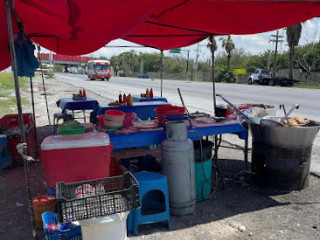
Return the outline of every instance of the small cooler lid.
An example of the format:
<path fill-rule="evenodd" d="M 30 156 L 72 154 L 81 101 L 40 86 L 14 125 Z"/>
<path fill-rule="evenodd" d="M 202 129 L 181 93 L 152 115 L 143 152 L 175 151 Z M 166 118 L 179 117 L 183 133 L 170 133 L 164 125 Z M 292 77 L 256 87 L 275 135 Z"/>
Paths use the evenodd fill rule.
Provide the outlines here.
<path fill-rule="evenodd" d="M 110 144 L 109 135 L 103 132 L 90 132 L 88 133 L 76 135 L 57 135 L 49 136 L 45 138 L 41 145 L 41 149 L 44 150 L 65 149 L 76 148 L 99 147 L 102 146 L 107 146 Z"/>

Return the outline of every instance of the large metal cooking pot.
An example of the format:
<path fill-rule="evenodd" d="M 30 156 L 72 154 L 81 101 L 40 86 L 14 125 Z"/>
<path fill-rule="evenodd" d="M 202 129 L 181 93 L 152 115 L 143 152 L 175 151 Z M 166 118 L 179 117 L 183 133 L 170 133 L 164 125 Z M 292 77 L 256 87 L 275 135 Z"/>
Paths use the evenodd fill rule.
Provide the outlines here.
<path fill-rule="evenodd" d="M 310 123 L 304 126 L 293 127 L 271 126 L 265 126 L 258 124 L 250 123 L 250 129 L 252 134 L 253 140 L 257 142 L 275 146 L 280 147 L 293 148 L 308 147 L 312 145 L 319 131 L 320 127 L 320 123 L 315 121 L 310 121 Z M 280 121 L 281 118 L 273 117 L 272 120 Z"/>

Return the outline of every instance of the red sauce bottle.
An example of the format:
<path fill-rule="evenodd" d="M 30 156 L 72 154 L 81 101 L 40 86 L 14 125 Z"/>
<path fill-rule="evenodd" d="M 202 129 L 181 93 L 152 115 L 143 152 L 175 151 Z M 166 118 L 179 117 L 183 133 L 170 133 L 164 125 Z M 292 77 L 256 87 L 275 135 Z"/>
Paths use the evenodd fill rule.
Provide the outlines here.
<path fill-rule="evenodd" d="M 152 98 L 153 98 L 153 89 L 151 88 L 150 90 L 149 97 Z"/>

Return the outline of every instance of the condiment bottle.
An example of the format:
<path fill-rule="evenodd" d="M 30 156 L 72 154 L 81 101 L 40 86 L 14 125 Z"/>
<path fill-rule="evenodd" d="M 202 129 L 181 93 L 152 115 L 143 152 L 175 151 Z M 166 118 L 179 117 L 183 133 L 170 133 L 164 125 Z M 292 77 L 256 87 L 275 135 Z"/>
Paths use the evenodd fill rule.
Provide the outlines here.
<path fill-rule="evenodd" d="M 120 91 L 119 96 L 119 103 L 122 103 L 122 95 Z"/>
<path fill-rule="evenodd" d="M 124 92 L 123 97 L 122 99 L 123 103 L 127 103 L 127 97 L 125 93 Z"/>
<path fill-rule="evenodd" d="M 147 89 L 146 92 L 146 98 L 149 98 L 149 89 Z"/>
<path fill-rule="evenodd" d="M 84 88 L 83 91 L 83 96 L 86 96 L 86 92 Z"/>
<path fill-rule="evenodd" d="M 153 89 L 151 88 L 150 90 L 149 97 L 152 98 L 153 98 Z"/>
<path fill-rule="evenodd" d="M 82 96 L 82 90 L 80 88 L 79 92 L 79 96 Z"/>
<path fill-rule="evenodd" d="M 132 100 L 131 94 L 129 94 L 127 100 L 127 104 L 128 106 L 132 106 L 133 105 Z"/>

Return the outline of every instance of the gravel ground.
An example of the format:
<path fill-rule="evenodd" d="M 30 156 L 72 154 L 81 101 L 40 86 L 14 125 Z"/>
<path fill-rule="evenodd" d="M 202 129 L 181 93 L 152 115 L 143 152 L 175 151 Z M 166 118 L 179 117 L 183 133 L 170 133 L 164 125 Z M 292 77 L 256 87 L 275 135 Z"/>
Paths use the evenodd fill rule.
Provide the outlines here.
<path fill-rule="evenodd" d="M 244 168 L 243 156 L 241 151 L 222 147 L 218 156 L 226 160 L 221 161 L 222 170 L 227 180 L 226 190 L 221 190 L 221 181 L 218 182 L 218 186 L 211 195 L 209 200 L 198 202 L 196 212 L 190 215 L 178 217 L 172 216 L 171 221 L 172 228 L 169 232 L 165 223 L 145 225 L 140 227 L 138 236 L 128 236 L 133 240 L 148 239 L 152 240 L 179 239 L 187 240 L 192 239 L 198 240 L 215 239 L 254 239 L 258 240 L 269 239 L 290 239 L 294 240 L 309 239 L 320 239 L 320 183 L 319 177 L 311 176 L 309 187 L 301 191 L 279 192 L 256 188 L 246 179 L 247 175 L 241 172 Z M 0 239 L 21 239 L 25 240 L 32 239 L 26 197 L 24 172 L 23 167 L 16 167 L 12 169 L 6 169 L 0 173 Z M 35 78 L 35 85 L 36 117 L 38 126 L 39 142 L 44 137 L 52 133 L 52 127 L 48 126 L 48 120 L 39 78 Z M 77 91 L 67 84 L 60 84 L 54 79 L 46 80 L 50 115 L 59 110 L 54 103 L 60 98 L 68 96 Z M 31 164 L 30 169 L 33 196 L 46 194 L 41 161 Z M 133 154 L 139 155 L 151 151 L 147 147 L 132 151 L 123 150 L 112 154 L 118 157 L 127 156 Z M 237 137 L 228 134 L 225 139 L 232 143 L 241 144 Z M 104 102 L 104 98 L 91 92 L 86 93 L 91 97 L 96 98 L 99 102 Z M 22 95 L 28 98 L 30 94 L 29 89 L 22 90 Z M 160 157 L 159 150 L 152 150 L 156 157 Z M 39 239 L 43 237 L 42 231 L 38 231 Z"/>

